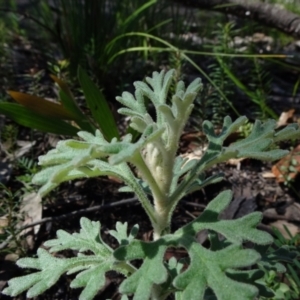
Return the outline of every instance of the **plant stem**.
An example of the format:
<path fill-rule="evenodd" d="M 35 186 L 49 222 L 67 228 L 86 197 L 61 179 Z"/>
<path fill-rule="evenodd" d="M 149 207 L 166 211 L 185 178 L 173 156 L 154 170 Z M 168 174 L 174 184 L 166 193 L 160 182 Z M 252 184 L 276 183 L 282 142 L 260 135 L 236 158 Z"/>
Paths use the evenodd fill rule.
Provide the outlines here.
<path fill-rule="evenodd" d="M 208 159 L 206 153 L 205 153 L 199 161 L 193 168 L 190 172 L 188 176 L 180 183 L 174 192 L 170 197 L 170 202 L 169 204 L 172 208 L 176 206 L 179 201 L 185 193 L 186 190 L 190 185 L 200 174 L 204 172 L 212 166 L 222 162 L 226 161 L 231 158 L 235 158 L 237 153 L 228 151 L 229 152 L 220 153 L 214 157 L 210 159 Z"/>
<path fill-rule="evenodd" d="M 143 189 L 142 189 L 138 183 L 137 184 L 136 178 L 127 164 L 128 163 L 124 163 L 121 167 L 123 172 L 127 174 L 129 180 L 126 180 L 126 178 L 120 178 L 125 181 L 127 185 L 131 187 L 139 200 L 141 204 L 148 216 L 151 222 L 153 227 L 156 226 L 157 220 L 156 222 L 156 217 L 154 209 L 147 196 Z"/>
<path fill-rule="evenodd" d="M 163 194 L 156 181 L 144 160 L 141 154 L 135 157 L 134 162 L 140 172 L 144 180 L 148 183 L 152 193 L 153 197 L 155 214 L 156 216 L 155 220 L 155 224 L 153 224 L 154 234 L 154 240 L 158 239 L 163 231 L 168 227 L 167 217 L 169 212 L 168 208 L 167 210 L 168 196 Z"/>

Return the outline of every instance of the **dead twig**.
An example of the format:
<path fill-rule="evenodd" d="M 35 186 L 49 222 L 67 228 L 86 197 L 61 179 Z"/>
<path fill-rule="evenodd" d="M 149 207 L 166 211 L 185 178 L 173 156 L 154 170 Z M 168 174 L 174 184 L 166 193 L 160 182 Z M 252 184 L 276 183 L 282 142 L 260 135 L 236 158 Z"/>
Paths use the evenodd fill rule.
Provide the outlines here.
<path fill-rule="evenodd" d="M 17 234 L 28 228 L 34 227 L 34 226 L 50 222 L 54 222 L 59 221 L 81 215 L 91 212 L 99 210 L 122 205 L 134 202 L 138 202 L 138 198 L 134 197 L 132 198 L 126 199 L 103 205 L 99 205 L 74 211 L 70 213 L 65 214 L 55 217 L 50 217 L 44 218 L 40 220 L 20 227 L 16 233 Z M 0 244 L 0 250 L 6 247 L 13 238 L 12 234 L 6 238 L 7 239 Z"/>

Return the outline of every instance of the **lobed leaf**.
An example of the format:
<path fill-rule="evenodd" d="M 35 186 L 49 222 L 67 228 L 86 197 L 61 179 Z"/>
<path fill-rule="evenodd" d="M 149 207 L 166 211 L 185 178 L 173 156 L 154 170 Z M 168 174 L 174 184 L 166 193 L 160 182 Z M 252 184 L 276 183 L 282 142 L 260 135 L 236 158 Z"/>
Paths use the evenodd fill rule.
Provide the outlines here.
<path fill-rule="evenodd" d="M 264 122 L 257 121 L 254 125 L 251 134 L 245 139 L 223 148 L 224 140 L 248 120 L 243 116 L 233 122 L 230 117 L 224 118 L 222 130 L 216 134 L 212 122 L 206 121 L 202 125 L 209 141 L 208 149 L 199 161 L 188 162 L 180 157 L 175 159 L 179 137 L 193 107 L 192 103 L 201 87 L 201 80 L 196 80 L 186 88 L 182 82 L 177 83 L 175 96 L 169 98 L 168 94 L 175 71 L 161 72 L 154 72 L 151 78 L 147 77 L 145 82 L 135 82 L 136 94 L 124 93 L 118 99 L 125 107 L 120 112 L 131 117 L 131 126 L 143 134 L 135 143 L 129 133 L 120 141 L 113 133 L 116 128 L 105 99 L 83 70 L 79 68 L 79 79 L 94 117 L 100 125 L 102 132 L 98 130 L 95 135 L 82 131 L 77 134 L 82 140 L 70 140 L 59 142 L 56 148 L 40 158 L 39 163 L 47 167 L 33 178 L 35 183 L 44 184 L 39 193 L 45 194 L 61 182 L 76 178 L 108 175 L 120 178 L 127 186 L 122 190 L 135 192 L 153 225 L 156 240 L 152 242 L 136 241 L 137 225 L 127 234 L 127 223 L 116 223 L 116 230 L 111 230 L 110 235 L 116 238 L 121 247 L 114 251 L 102 241 L 100 234 L 100 223 L 81 218 L 81 232 L 72 234 L 62 230 L 57 231 L 57 238 L 44 243 L 53 252 L 69 249 L 78 251 L 78 256 L 70 259 L 61 259 L 51 256 L 47 251 L 40 249 L 36 259 L 22 259 L 17 263 L 21 266 L 41 270 L 36 273 L 11 280 L 8 288 L 4 290 L 8 295 L 15 295 L 27 289 L 29 296 L 36 296 L 55 283 L 62 274 L 78 273 L 70 286 L 75 288 L 84 287 L 79 299 L 92 299 L 105 284 L 105 273 L 112 270 L 122 273 L 127 277 L 120 286 L 120 291 L 124 296 L 134 294 L 133 300 L 166 299 L 170 293 L 176 292 L 177 299 L 191 300 L 203 298 L 211 292 L 219 299 L 226 300 L 254 299 L 260 290 L 262 295 L 267 295 L 269 291 L 257 282 L 263 274 L 259 270 L 250 268 L 262 261 L 261 266 L 266 268 L 270 267 L 255 249 L 244 249 L 244 243 L 249 241 L 260 246 L 272 243 L 272 236 L 256 228 L 262 217 L 261 213 L 255 212 L 235 220 L 221 220 L 220 215 L 229 204 L 232 198 L 232 192 L 226 191 L 222 192 L 208 204 L 203 213 L 191 222 L 171 234 L 167 234 L 172 214 L 178 202 L 183 196 L 204 186 L 219 181 L 222 177 L 218 175 L 206 178 L 205 171 L 213 165 L 235 157 L 248 157 L 264 160 L 274 160 L 283 156 L 285 151 L 272 149 L 275 143 L 284 139 L 300 136 L 299 126 L 291 125 L 280 131 L 276 131 L 276 122 L 271 120 Z M 171 258 L 169 263 L 165 263 L 165 252 L 170 248 L 184 248 L 188 256 L 184 264 Z M 57 82 L 63 91 L 63 101 L 77 117 L 81 114 L 73 104 L 69 90 L 61 82 Z M 196 237 L 200 230 L 208 230 L 210 245 L 208 249 L 198 243 Z M 155 121 L 147 112 L 145 102 L 151 100 L 157 113 Z M 138 179 L 131 170 L 128 163 L 140 167 L 140 173 L 147 182 Z M 133 260 L 143 260 L 138 270 L 129 263 Z M 151 189 L 153 193 L 153 205 L 147 196 Z M 171 105 L 167 104 L 167 99 L 171 100 Z"/>
<path fill-rule="evenodd" d="M 115 237 L 120 245 L 124 245 L 130 243 L 136 236 L 138 232 L 139 226 L 137 225 L 133 226 L 132 230 L 130 232 L 128 236 L 127 233 L 127 226 L 128 226 L 127 222 L 124 223 L 118 222 L 116 224 L 116 230 L 110 230 L 109 233 L 114 237 Z"/>
<path fill-rule="evenodd" d="M 127 245 L 121 247 L 113 252 L 116 259 L 125 261 L 139 259 L 144 261 L 140 269 L 124 281 L 120 287 L 120 292 L 135 295 L 133 299 L 149 299 L 151 289 L 155 289 L 155 285 L 169 282 L 169 286 L 165 288 L 164 292 L 177 289 L 182 300 L 202 299 L 208 287 L 214 292 L 218 299 L 225 300 L 231 299 L 235 300 L 252 299 L 258 294 L 258 284 L 254 281 L 262 275 L 256 271 L 244 271 L 238 280 L 231 274 L 240 272 L 241 268 L 249 267 L 257 263 L 261 257 L 257 251 L 250 249 L 243 249 L 243 241 L 251 241 L 261 245 L 273 242 L 270 235 L 255 228 L 261 220 L 261 215 L 257 212 L 236 220 L 219 220 L 219 214 L 229 205 L 232 195 L 230 191 L 224 191 L 213 200 L 209 204 L 203 213 L 189 224 L 178 230 L 173 234 L 168 234 L 153 242 L 145 242 L 134 240 Z M 183 247 L 187 250 L 190 260 L 188 268 L 182 272 L 172 273 L 173 282 L 167 275 L 167 269 L 163 262 L 163 256 L 168 247 Z M 212 230 L 223 235 L 228 243 L 223 243 L 223 247 L 216 251 L 204 248 L 195 238 L 198 231 L 206 229 Z"/>
<path fill-rule="evenodd" d="M 175 279 L 173 283 L 175 287 L 182 291 L 182 299 L 202 299 L 206 288 L 209 287 L 213 290 L 218 300 L 244 300 L 252 299 L 257 295 L 258 291 L 255 286 L 230 279 L 226 274 L 226 270 L 237 268 L 246 267 L 252 265 L 258 261 L 260 257 L 258 253 L 253 250 L 244 250 L 238 245 L 233 245 L 219 251 L 213 252 L 206 249 L 192 240 L 186 238 L 182 243 L 188 250 L 191 262 L 189 268 L 184 272 L 178 275 Z"/>
<path fill-rule="evenodd" d="M 262 216 L 260 212 L 255 212 L 235 220 L 218 220 L 219 215 L 230 203 L 232 196 L 231 191 L 223 191 L 214 199 L 210 202 L 203 213 L 192 222 L 191 222 L 175 232 L 183 236 L 188 233 L 191 234 L 195 234 L 200 231 L 206 229 L 212 230 L 221 234 L 231 243 L 240 244 L 247 240 L 261 245 L 270 244 L 273 240 L 271 236 L 267 233 L 256 229 L 256 226 L 260 223 Z"/>
<path fill-rule="evenodd" d="M 81 251 L 92 251 L 95 255 L 84 255 L 79 252 L 77 257 L 71 258 L 58 258 L 53 256 L 44 249 L 38 248 L 38 258 L 21 258 L 17 263 L 20 267 L 27 268 L 33 268 L 39 270 L 38 272 L 12 279 L 8 282 L 8 287 L 3 290 L 2 293 L 11 296 L 15 296 L 28 289 L 27 298 L 35 297 L 41 294 L 55 284 L 62 274 L 66 273 L 70 274 L 79 272 L 72 282 L 70 286 L 74 288 L 82 287 L 84 288 L 80 295 L 79 299 L 84 300 L 89 300 L 94 298 L 98 291 L 104 287 L 105 283 L 105 273 L 109 271 L 114 270 L 126 274 L 135 269 L 127 264 L 119 264 L 113 256 L 112 251 L 102 240 L 99 234 L 100 230 L 100 223 L 91 221 L 86 218 L 81 218 L 81 228 L 80 233 L 70 234 L 61 230 L 57 232 L 58 239 L 48 241 L 45 245 L 51 247 L 50 251 L 54 252 L 66 249 L 73 249 Z"/>
<path fill-rule="evenodd" d="M 47 247 L 50 247 L 49 252 L 56 252 L 68 249 L 79 250 L 77 251 L 83 252 L 88 250 L 101 257 L 105 258 L 105 257 L 109 258 L 111 254 L 111 250 L 108 246 L 104 244 L 99 234 L 100 232 L 100 222 L 93 222 L 85 218 L 81 218 L 80 222 L 81 226 L 81 229 L 79 233 L 73 233 L 72 235 L 62 230 L 57 230 L 57 239 L 49 240 L 43 244 Z"/>
<path fill-rule="evenodd" d="M 242 140 L 238 141 L 234 143 L 227 148 L 238 151 L 237 157 L 248 157 L 261 160 L 272 161 L 279 159 L 286 155 L 289 152 L 282 150 L 278 149 L 274 150 L 268 150 L 276 143 L 283 140 L 292 138 L 300 137 L 300 130 L 298 125 L 294 124 L 283 129 L 276 133 L 276 120 L 269 120 L 263 123 L 261 121 L 257 120 L 253 126 L 252 130 L 249 136 Z"/>
<path fill-rule="evenodd" d="M 35 268 L 38 266 L 38 269 L 42 271 L 36 273 L 19 277 L 13 279 L 8 282 L 9 286 L 1 292 L 7 295 L 15 296 L 28 289 L 27 296 L 30 297 L 34 297 L 42 293 L 56 283 L 61 275 L 68 270 L 70 264 L 69 260 L 60 259 L 56 258 L 51 255 L 45 250 L 40 248 L 38 251 L 38 258 L 36 258 L 34 263 L 33 259 L 28 260 L 28 258 L 20 259 L 17 264 L 21 267 L 30 267 Z"/>
<path fill-rule="evenodd" d="M 83 271 L 77 275 L 75 279 L 71 282 L 70 287 L 73 288 L 79 288 L 84 287 L 84 288 L 80 295 L 79 300 L 89 300 L 93 299 L 101 288 L 105 286 L 106 279 L 105 274 L 107 272 L 111 270 L 111 262 L 109 261 L 105 261 L 100 264 L 87 270 Z"/>
<path fill-rule="evenodd" d="M 163 263 L 164 254 L 167 247 L 163 240 L 151 243 L 146 243 L 135 240 L 125 247 L 122 247 L 115 251 L 114 256 L 120 260 L 127 260 L 143 258 L 143 265 L 134 273 L 130 277 L 126 278 L 120 286 L 119 291 L 123 294 L 134 294 L 133 300 L 145 300 L 149 299 L 153 285 L 158 285 L 164 283 L 168 277 L 168 273 L 166 268 Z"/>

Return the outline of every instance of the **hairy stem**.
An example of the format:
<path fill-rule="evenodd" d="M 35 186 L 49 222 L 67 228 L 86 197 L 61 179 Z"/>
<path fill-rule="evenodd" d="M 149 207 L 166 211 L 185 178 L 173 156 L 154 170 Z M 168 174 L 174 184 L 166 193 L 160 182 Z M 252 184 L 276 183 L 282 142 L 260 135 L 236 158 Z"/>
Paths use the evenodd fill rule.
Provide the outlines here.
<path fill-rule="evenodd" d="M 158 239 L 163 231 L 168 227 L 168 218 L 169 212 L 167 208 L 169 199 L 167 194 L 162 192 L 157 182 L 143 158 L 141 155 L 135 157 L 134 162 L 140 172 L 143 179 L 148 183 L 151 190 L 153 196 L 155 216 L 156 221 L 153 225 L 154 231 L 154 240 Z"/>

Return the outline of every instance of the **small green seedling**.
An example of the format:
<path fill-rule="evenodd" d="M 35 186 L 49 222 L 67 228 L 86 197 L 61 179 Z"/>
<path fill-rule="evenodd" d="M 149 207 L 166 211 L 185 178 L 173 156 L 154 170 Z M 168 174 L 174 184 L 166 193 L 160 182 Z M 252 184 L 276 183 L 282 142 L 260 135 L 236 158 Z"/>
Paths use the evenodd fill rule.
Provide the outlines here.
<path fill-rule="evenodd" d="M 187 195 L 204 187 L 222 180 L 222 174 L 206 177 L 206 171 L 213 166 L 229 159 L 245 157 L 262 160 L 273 161 L 282 158 L 288 151 L 273 148 L 275 143 L 300 136 L 300 131 L 296 123 L 276 132 L 276 122 L 270 119 L 264 123 L 256 120 L 250 135 L 224 148 L 223 143 L 226 138 L 247 122 L 247 117 L 241 117 L 233 122 L 230 117 L 224 118 L 223 127 L 220 133 L 216 134 L 210 121 L 203 122 L 202 126 L 209 142 L 208 148 L 201 159 L 188 161 L 177 154 L 180 136 L 193 108 L 193 102 L 202 87 L 200 79 L 196 79 L 186 88 L 182 81 L 177 82 L 174 95 L 169 95 L 169 90 L 175 74 L 174 69 L 167 72 L 154 72 L 152 77 L 147 77 L 145 82 L 134 82 L 135 94 L 124 92 L 117 100 L 124 105 L 118 112 L 131 118 L 130 126 L 142 134 L 134 143 L 130 134 L 125 135 L 121 141 L 116 138 L 108 141 L 98 129 L 94 135 L 87 132 L 78 132 L 79 140 L 67 140 L 59 142 L 56 148 L 39 158 L 39 164 L 47 167 L 34 176 L 34 183 L 42 185 L 39 193 L 43 196 L 63 182 L 83 177 L 112 176 L 121 179 L 125 185 L 121 190 L 135 193 L 148 216 L 153 228 L 153 241 L 147 242 L 137 239 L 138 224 L 128 232 L 127 223 L 116 222 L 116 229 L 109 232 L 118 241 L 119 247 L 113 249 L 103 241 L 100 234 L 101 224 L 83 217 L 80 221 L 81 229 L 79 233 L 70 234 L 62 229 L 57 232 L 57 238 L 46 242 L 49 252 L 43 248 L 39 248 L 37 258 L 22 258 L 17 263 L 20 267 L 36 269 L 37 272 L 10 280 L 3 294 L 15 296 L 27 290 L 27 297 L 35 297 L 54 285 L 62 274 L 78 273 L 69 286 L 73 288 L 84 288 L 79 299 L 92 299 L 105 284 L 105 273 L 112 270 L 123 274 L 125 278 L 119 287 L 119 291 L 125 300 L 131 294 L 135 300 L 162 300 L 171 295 L 180 300 L 212 299 L 233 300 L 254 299 L 263 292 L 262 286 L 256 281 L 263 277 L 263 272 L 256 267 L 262 257 L 255 249 L 249 249 L 244 246 L 247 241 L 259 245 L 267 245 L 272 243 L 272 237 L 267 233 L 256 229 L 262 218 L 262 213 L 256 212 L 235 220 L 223 220 L 219 218 L 220 213 L 228 206 L 232 198 L 231 190 L 223 191 L 209 203 L 203 213 L 191 222 L 172 232 L 171 223 L 173 213 L 180 200 Z M 170 248 L 185 248 L 190 260 L 184 263 L 175 259 L 165 260 L 165 252 Z M 203 246 L 196 241 L 197 232 L 208 229 L 210 244 L 209 248 Z M 67 249 L 78 250 L 77 258 L 59 258 L 49 254 Z M 156 111 L 156 119 L 150 116 L 145 103 L 150 100 Z M 136 267 L 131 261 L 142 260 L 140 267 Z M 133 173 L 133 167 L 139 171 Z"/>

